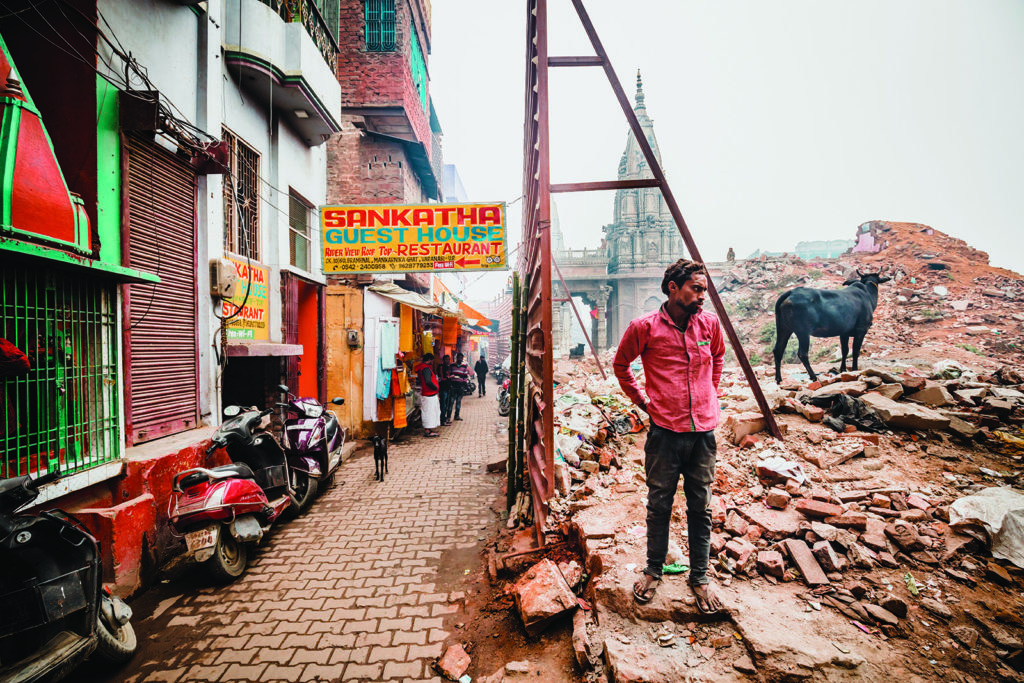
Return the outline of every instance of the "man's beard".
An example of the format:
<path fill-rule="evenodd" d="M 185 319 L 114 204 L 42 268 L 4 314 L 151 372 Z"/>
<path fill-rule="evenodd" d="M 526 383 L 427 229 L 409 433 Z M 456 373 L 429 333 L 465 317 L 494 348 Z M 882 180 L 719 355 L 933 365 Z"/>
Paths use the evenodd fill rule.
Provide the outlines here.
<path fill-rule="evenodd" d="M 701 303 L 695 301 L 688 305 L 682 307 L 683 311 L 687 314 L 692 315 L 700 311 L 702 307 Z"/>

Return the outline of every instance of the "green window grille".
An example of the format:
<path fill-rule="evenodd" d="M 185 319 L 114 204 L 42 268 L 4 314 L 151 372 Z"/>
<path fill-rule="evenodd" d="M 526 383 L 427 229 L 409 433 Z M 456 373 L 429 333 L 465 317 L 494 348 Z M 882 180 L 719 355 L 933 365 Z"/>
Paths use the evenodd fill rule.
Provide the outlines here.
<path fill-rule="evenodd" d="M 420 48 L 418 37 L 414 27 L 410 26 L 411 41 L 410 42 L 410 67 L 413 81 L 417 89 L 424 111 L 428 109 L 427 88 L 427 74 L 426 67 L 422 52 Z"/>
<path fill-rule="evenodd" d="M 395 0 L 365 0 L 365 35 L 367 51 L 378 52 L 385 52 L 394 51 L 396 47 L 395 40 Z"/>
<path fill-rule="evenodd" d="M 310 263 L 310 218 L 311 208 L 301 199 L 294 194 L 289 195 L 289 226 L 290 264 L 307 272 L 311 270 Z"/>
<path fill-rule="evenodd" d="M 114 287 L 73 273 L 47 268 L 14 265 L 8 262 L 0 266 L 0 335 L 28 355 L 32 367 L 25 376 L 0 378 L 0 479 L 45 470 L 73 473 L 119 459 L 117 344 Z"/>

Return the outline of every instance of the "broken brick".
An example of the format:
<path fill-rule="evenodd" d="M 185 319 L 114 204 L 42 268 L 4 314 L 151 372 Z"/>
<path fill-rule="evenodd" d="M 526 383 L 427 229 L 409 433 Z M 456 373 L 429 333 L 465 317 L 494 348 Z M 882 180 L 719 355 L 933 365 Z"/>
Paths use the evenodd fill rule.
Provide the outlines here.
<path fill-rule="evenodd" d="M 742 537 L 738 537 L 727 542 L 724 549 L 726 555 L 736 560 L 737 564 L 742 567 L 747 565 L 751 556 L 757 549 L 754 545 Z"/>
<path fill-rule="evenodd" d="M 728 537 L 720 533 L 712 532 L 711 535 L 711 554 L 716 556 L 721 553 L 729 539 Z"/>
<path fill-rule="evenodd" d="M 848 511 L 839 516 L 827 517 L 824 521 L 828 524 L 841 528 L 854 528 L 862 531 L 867 528 L 867 516 L 862 513 Z"/>
<path fill-rule="evenodd" d="M 724 530 L 735 536 L 743 536 L 747 531 L 749 525 L 747 521 L 736 512 L 736 510 L 732 510 L 727 513 Z"/>
<path fill-rule="evenodd" d="M 926 511 L 931 507 L 930 503 L 922 497 L 917 494 L 911 494 L 905 499 L 908 507 Z"/>
<path fill-rule="evenodd" d="M 829 517 L 837 517 L 843 513 L 843 508 L 834 504 L 812 499 L 801 499 L 795 503 L 795 509 L 807 517 L 815 519 L 823 519 Z"/>
<path fill-rule="evenodd" d="M 780 553 L 776 551 L 760 551 L 757 555 L 757 569 L 760 573 L 782 579 L 785 571 L 784 564 L 784 559 Z"/>
<path fill-rule="evenodd" d="M 841 571 L 841 564 L 838 556 L 832 548 L 831 544 L 827 541 L 822 540 L 818 542 L 813 546 L 812 551 L 820 566 L 826 572 L 834 572 Z"/>
<path fill-rule="evenodd" d="M 791 501 L 791 497 L 786 491 L 776 488 L 771 488 L 768 492 L 766 498 L 766 504 L 770 507 L 778 509 L 785 509 Z"/>
<path fill-rule="evenodd" d="M 800 572 L 807 584 L 811 586 L 826 585 L 830 583 L 811 551 L 803 540 L 795 539 L 786 539 L 781 543 Z"/>

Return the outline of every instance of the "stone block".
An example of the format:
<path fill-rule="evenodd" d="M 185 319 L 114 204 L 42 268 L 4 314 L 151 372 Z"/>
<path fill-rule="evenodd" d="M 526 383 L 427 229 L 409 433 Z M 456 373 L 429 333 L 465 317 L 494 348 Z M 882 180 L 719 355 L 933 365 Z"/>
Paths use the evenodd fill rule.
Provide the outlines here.
<path fill-rule="evenodd" d="M 820 566 L 826 573 L 841 571 L 842 567 L 839 557 L 835 552 L 828 541 L 823 540 L 813 544 L 812 553 L 817 560 Z"/>
<path fill-rule="evenodd" d="M 784 560 L 783 556 L 778 551 L 760 551 L 757 555 L 757 569 L 760 573 L 782 579 L 785 571 Z"/>
<path fill-rule="evenodd" d="M 954 398 L 944 386 L 937 384 L 929 383 L 926 387 L 921 390 L 907 396 L 908 399 L 926 405 L 938 407 L 953 405 L 957 402 Z"/>
<path fill-rule="evenodd" d="M 732 430 L 732 440 L 733 444 L 739 444 L 743 437 L 752 434 L 763 431 L 766 426 L 764 418 L 760 413 L 755 413 L 751 412 L 731 415 L 726 419 L 726 427 Z"/>
<path fill-rule="evenodd" d="M 874 388 L 872 391 L 876 392 L 885 397 L 895 401 L 899 400 L 903 396 L 904 392 L 903 385 L 896 383 L 889 383 L 885 384 L 882 384 Z"/>
<path fill-rule="evenodd" d="M 749 524 L 736 510 L 731 510 L 727 515 L 725 525 L 725 531 L 735 536 L 742 536 L 746 534 Z"/>
<path fill-rule="evenodd" d="M 741 537 L 732 539 L 726 543 L 724 550 L 726 555 L 736 560 L 737 565 L 742 567 L 747 565 L 752 555 L 758 548 L 744 538 Z"/>
<path fill-rule="evenodd" d="M 464 675 L 469 668 L 471 661 L 469 656 L 461 644 L 456 643 L 448 648 L 444 654 L 438 661 L 436 665 L 437 669 L 450 680 L 456 681 Z"/>
<path fill-rule="evenodd" d="M 541 632 L 551 620 L 577 606 L 576 598 L 555 563 L 549 559 L 544 559 L 529 569 L 514 586 L 515 603 L 528 633 L 535 635 Z"/>
<path fill-rule="evenodd" d="M 577 610 L 573 617 L 573 627 L 572 642 L 575 656 L 578 663 L 583 670 L 591 669 L 601 655 L 601 644 L 593 638 L 589 630 L 590 620 L 586 612 L 582 610 Z"/>
<path fill-rule="evenodd" d="M 870 392 L 865 394 L 861 398 L 868 406 L 876 411 L 887 426 L 900 428 L 929 430 L 930 429 L 944 429 L 950 422 L 949 418 L 924 406 L 907 403 L 899 403 L 876 393 Z"/>

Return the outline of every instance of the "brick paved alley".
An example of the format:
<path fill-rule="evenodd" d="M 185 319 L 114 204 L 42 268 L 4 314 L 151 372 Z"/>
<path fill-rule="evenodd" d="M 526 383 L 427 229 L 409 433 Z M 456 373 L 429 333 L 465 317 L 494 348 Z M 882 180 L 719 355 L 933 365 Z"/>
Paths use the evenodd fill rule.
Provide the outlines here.
<path fill-rule="evenodd" d="M 500 457 L 505 448 L 497 436 L 497 407 L 493 394 L 481 398 L 467 397 L 463 402 L 463 421 L 446 428 L 438 440 L 409 435 L 390 447 L 390 474 L 383 485 L 373 480 L 373 453 L 364 451 L 341 466 L 337 485 L 322 495 L 306 515 L 279 528 L 256 554 L 244 576 L 230 586 L 212 586 L 199 572 L 185 572 L 161 589 L 167 596 L 147 614 L 140 610 L 135 622 L 141 648 L 134 661 L 108 681 L 231 681 L 440 680 L 430 666 L 449 636 L 449 623 L 458 609 L 465 569 L 479 570 L 479 549 L 496 525 L 492 505 L 500 494 L 500 475 L 486 475 L 486 462 Z M 456 580 L 443 582 L 444 567 L 455 562 L 446 572 Z"/>

